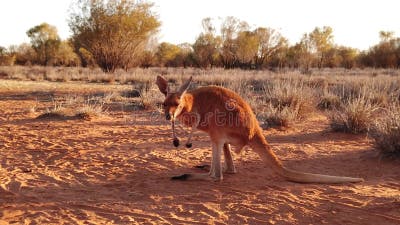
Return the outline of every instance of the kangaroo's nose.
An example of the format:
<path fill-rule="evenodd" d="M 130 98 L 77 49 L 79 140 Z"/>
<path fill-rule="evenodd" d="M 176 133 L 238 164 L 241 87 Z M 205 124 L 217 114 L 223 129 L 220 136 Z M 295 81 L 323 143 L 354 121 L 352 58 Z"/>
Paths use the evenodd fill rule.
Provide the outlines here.
<path fill-rule="evenodd" d="M 171 116 L 168 112 L 168 114 L 166 114 L 166 120 L 171 120 Z"/>

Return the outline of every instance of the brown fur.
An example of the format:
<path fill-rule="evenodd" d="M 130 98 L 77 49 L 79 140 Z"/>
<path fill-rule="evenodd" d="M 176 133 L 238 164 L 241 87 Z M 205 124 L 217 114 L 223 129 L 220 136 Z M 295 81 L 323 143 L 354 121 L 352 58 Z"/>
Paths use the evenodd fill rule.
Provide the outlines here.
<path fill-rule="evenodd" d="M 165 113 L 173 115 L 187 126 L 192 126 L 197 125 L 197 129 L 201 130 L 209 134 L 213 146 L 211 167 L 210 172 L 207 176 L 203 174 L 192 174 L 184 175 L 185 179 L 201 179 L 222 180 L 221 152 L 223 151 L 225 158 L 225 171 L 234 173 L 236 170 L 233 165 L 232 158 L 230 154 L 230 145 L 234 145 L 240 151 L 245 145 L 249 145 L 260 157 L 264 162 L 280 175 L 291 181 L 308 183 L 312 182 L 323 183 L 359 182 L 364 180 L 360 178 L 342 177 L 297 172 L 284 167 L 281 162 L 274 153 L 263 135 L 255 115 L 248 104 L 236 93 L 226 88 L 215 86 L 202 87 L 191 91 L 186 91 L 190 82 L 186 82 L 179 90 L 178 93 L 169 93 L 166 80 L 159 76 L 157 82 L 161 92 L 165 93 L 166 97 L 164 104 Z M 178 113 L 176 111 L 180 106 L 182 111 Z"/>

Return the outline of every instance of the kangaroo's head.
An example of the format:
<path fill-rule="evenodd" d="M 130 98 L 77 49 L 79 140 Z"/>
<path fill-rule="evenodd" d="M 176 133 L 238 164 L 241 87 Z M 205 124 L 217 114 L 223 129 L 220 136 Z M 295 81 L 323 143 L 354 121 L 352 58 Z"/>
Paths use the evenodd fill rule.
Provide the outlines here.
<path fill-rule="evenodd" d="M 181 114 L 182 110 L 184 107 L 184 103 L 182 102 L 182 98 L 181 98 L 187 90 L 192 80 L 191 76 L 186 82 L 181 85 L 176 92 L 174 92 L 170 91 L 167 80 L 163 77 L 161 76 L 157 76 L 157 78 L 156 83 L 161 93 L 165 94 L 165 99 L 163 103 L 163 107 L 165 115 L 166 120 L 173 120 Z"/>
<path fill-rule="evenodd" d="M 173 120 L 171 121 L 173 136 L 173 143 L 175 147 L 179 147 L 179 140 L 176 135 L 175 130 L 175 119 L 181 114 L 183 109 L 185 105 L 184 101 L 182 100 L 182 96 L 184 95 L 188 88 L 191 82 L 192 78 L 191 76 L 176 92 L 171 92 L 166 79 L 161 76 L 157 76 L 157 78 L 156 83 L 161 93 L 165 94 L 165 99 L 163 103 L 163 106 L 166 120 Z"/>

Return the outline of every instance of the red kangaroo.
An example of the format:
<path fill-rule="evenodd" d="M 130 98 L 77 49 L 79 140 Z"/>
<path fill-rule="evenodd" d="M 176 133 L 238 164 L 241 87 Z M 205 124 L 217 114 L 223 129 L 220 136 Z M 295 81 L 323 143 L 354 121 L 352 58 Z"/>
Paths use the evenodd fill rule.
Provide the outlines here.
<path fill-rule="evenodd" d="M 234 165 L 231 153 L 231 145 L 235 146 L 238 153 L 246 145 L 250 146 L 260 157 L 265 164 L 271 167 L 276 173 L 290 181 L 304 183 L 331 183 L 362 182 L 363 178 L 356 178 L 307 173 L 296 171 L 286 168 L 274 153 L 264 136 L 254 113 L 249 105 L 236 93 L 226 88 L 215 86 L 207 86 L 188 91 L 192 78 L 188 80 L 175 92 L 171 92 L 169 88 L 168 83 L 163 77 L 158 76 L 156 83 L 160 91 L 166 96 L 163 105 L 166 119 L 172 121 L 172 127 L 177 119 L 187 126 L 198 129 L 207 133 L 210 137 L 212 145 L 212 159 L 209 173 L 194 173 L 173 177 L 173 179 L 190 180 L 223 180 L 223 172 L 230 173 L 236 173 L 236 169 Z M 179 145 L 173 127 L 174 139 L 174 145 Z M 222 165 L 222 151 L 224 155 L 224 165 Z"/>

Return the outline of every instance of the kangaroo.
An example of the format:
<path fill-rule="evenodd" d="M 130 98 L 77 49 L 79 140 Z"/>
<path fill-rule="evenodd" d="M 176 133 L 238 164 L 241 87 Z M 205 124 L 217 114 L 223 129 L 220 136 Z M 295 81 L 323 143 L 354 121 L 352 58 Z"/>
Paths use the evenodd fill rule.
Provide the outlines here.
<path fill-rule="evenodd" d="M 211 140 L 212 148 L 212 158 L 209 173 L 193 173 L 172 177 L 172 179 L 189 180 L 208 180 L 221 181 L 223 178 L 223 173 L 236 173 L 236 169 L 234 165 L 231 153 L 231 145 L 236 147 L 236 152 L 240 153 L 244 146 L 249 146 L 257 153 L 264 163 L 272 168 L 274 172 L 288 180 L 293 182 L 306 183 L 335 183 L 358 182 L 365 181 L 361 178 L 357 178 L 316 174 L 300 172 L 286 168 L 274 153 L 262 133 L 262 129 L 259 125 L 255 115 L 249 105 L 236 93 L 228 89 L 217 86 L 207 86 L 188 91 L 188 88 L 192 80 L 192 76 L 175 92 L 170 91 L 167 80 L 161 76 L 158 76 L 156 82 L 159 89 L 165 96 L 163 106 L 166 120 L 171 120 L 173 129 L 174 145 L 178 147 L 179 141 L 175 135 L 174 124 L 176 119 L 185 125 L 208 133 Z M 222 151 L 224 155 L 224 165 L 222 165 Z"/>

